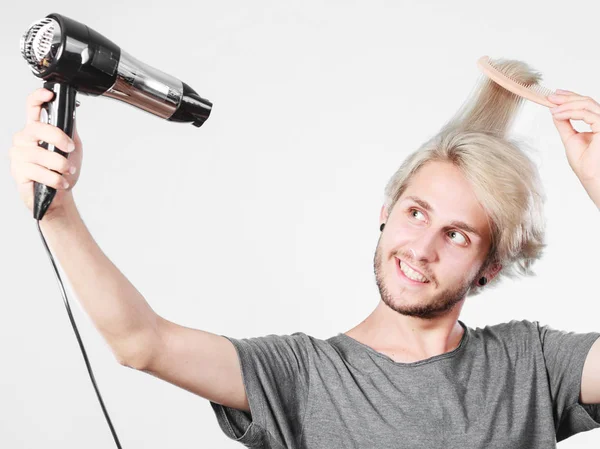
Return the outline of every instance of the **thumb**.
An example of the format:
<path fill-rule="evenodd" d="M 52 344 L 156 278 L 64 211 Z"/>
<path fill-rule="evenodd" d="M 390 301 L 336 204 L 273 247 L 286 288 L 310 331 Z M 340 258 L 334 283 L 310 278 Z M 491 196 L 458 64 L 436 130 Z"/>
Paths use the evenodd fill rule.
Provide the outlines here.
<path fill-rule="evenodd" d="M 77 143 L 81 142 L 81 141 L 77 128 L 77 123 L 76 118 L 73 123 L 73 141 Z"/>
<path fill-rule="evenodd" d="M 574 135 L 578 133 L 573 127 L 569 119 L 562 120 L 558 120 L 554 118 L 552 119 L 559 133 L 561 140 L 564 144 Z"/>

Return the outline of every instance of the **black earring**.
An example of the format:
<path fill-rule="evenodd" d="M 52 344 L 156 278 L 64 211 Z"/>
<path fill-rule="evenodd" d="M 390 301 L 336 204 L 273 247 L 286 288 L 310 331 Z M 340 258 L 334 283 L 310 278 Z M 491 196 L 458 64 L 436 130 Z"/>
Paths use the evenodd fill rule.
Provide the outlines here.
<path fill-rule="evenodd" d="M 384 227 L 385 227 L 385 223 L 382 223 L 380 226 L 380 231 L 383 231 Z"/>
<path fill-rule="evenodd" d="M 487 281 L 486 277 L 481 277 L 479 280 L 479 284 L 480 286 L 484 286 L 487 282 Z"/>

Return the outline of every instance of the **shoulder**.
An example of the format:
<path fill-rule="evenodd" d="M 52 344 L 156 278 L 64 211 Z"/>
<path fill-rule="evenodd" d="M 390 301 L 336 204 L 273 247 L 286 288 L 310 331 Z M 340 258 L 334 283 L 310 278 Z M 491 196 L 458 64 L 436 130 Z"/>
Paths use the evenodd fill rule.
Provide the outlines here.
<path fill-rule="evenodd" d="M 480 341 L 487 344 L 496 343 L 504 345 L 516 345 L 520 346 L 524 344 L 528 345 L 533 344 L 539 344 L 540 340 L 540 336 L 539 321 L 521 320 L 510 320 L 510 321 L 491 325 L 487 325 L 481 328 L 470 329 L 471 336 L 473 340 Z"/>
<path fill-rule="evenodd" d="M 498 323 L 490 325 L 486 325 L 483 327 L 475 327 L 472 331 L 476 334 L 502 334 L 525 333 L 537 332 L 539 323 L 536 321 L 531 321 L 525 319 L 521 320 L 514 319 L 507 322 Z"/>
<path fill-rule="evenodd" d="M 289 352 L 306 355 L 331 348 L 331 343 L 327 340 L 321 339 L 307 334 L 303 332 L 296 332 L 288 334 L 271 334 L 242 338 L 237 338 L 227 337 L 238 349 L 247 350 L 274 352 Z"/>

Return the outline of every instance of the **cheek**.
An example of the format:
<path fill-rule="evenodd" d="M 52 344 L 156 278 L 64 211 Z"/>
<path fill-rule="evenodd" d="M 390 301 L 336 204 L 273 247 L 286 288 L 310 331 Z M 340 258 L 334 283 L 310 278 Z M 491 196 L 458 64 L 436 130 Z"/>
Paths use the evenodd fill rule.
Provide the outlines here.
<path fill-rule="evenodd" d="M 421 231 L 418 227 L 414 226 L 404 221 L 397 221 L 390 226 L 390 229 L 386 236 L 388 240 L 392 244 L 398 246 L 404 245 L 416 239 L 418 239 Z"/>
<path fill-rule="evenodd" d="M 476 274 L 474 262 L 470 260 L 466 260 L 456 257 L 447 257 L 438 269 L 440 280 L 443 279 L 453 282 L 463 281 L 470 278 Z"/>

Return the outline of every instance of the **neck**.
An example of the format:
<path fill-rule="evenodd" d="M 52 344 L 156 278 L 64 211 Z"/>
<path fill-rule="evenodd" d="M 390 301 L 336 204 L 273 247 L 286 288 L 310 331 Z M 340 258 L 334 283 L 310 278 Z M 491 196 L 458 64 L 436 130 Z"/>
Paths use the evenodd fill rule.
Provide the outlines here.
<path fill-rule="evenodd" d="M 464 331 L 458 320 L 464 301 L 459 303 L 445 315 L 430 319 L 426 319 L 403 315 L 390 308 L 381 300 L 374 311 L 362 322 L 345 334 L 378 351 L 389 355 L 393 354 L 392 358 L 407 362 L 422 360 L 454 350 L 460 343 Z"/>

